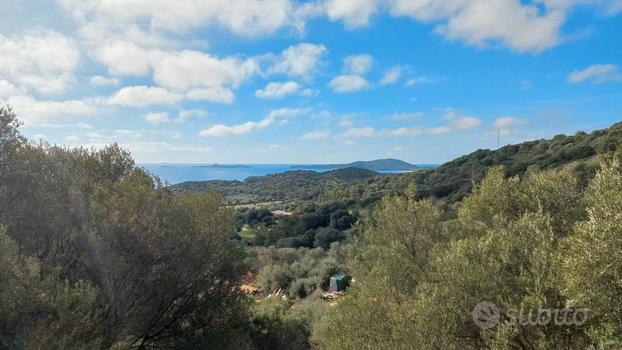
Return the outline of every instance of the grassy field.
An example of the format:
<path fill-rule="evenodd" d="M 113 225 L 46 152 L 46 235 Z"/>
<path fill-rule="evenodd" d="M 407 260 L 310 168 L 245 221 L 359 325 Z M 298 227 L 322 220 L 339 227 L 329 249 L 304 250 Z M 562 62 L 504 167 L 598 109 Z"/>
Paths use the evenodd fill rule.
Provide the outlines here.
<path fill-rule="evenodd" d="M 239 232 L 240 237 L 244 240 L 247 241 L 253 241 L 255 237 L 255 234 L 253 230 L 245 226 Z"/>

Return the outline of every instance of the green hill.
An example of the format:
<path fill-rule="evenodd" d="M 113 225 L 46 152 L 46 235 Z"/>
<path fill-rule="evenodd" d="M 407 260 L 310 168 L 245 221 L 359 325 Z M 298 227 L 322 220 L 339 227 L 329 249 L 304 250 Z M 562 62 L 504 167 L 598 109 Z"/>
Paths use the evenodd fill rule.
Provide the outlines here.
<path fill-rule="evenodd" d="M 480 149 L 472 153 L 443 164 L 436 169 L 419 172 L 414 175 L 419 195 L 423 197 L 430 197 L 447 198 L 448 201 L 458 201 L 470 192 L 473 182 L 479 182 L 490 167 L 498 165 L 504 166 L 507 175 L 520 175 L 530 169 L 547 169 L 565 166 L 570 166 L 585 179 L 592 174 L 596 166 L 595 157 L 600 154 L 611 152 L 618 152 L 622 143 L 622 123 L 617 123 L 607 129 L 598 130 L 591 133 L 579 132 L 572 136 L 558 135 L 550 139 L 525 142 L 518 144 L 505 146 L 497 150 Z"/>
<path fill-rule="evenodd" d="M 379 171 L 406 171 L 427 168 L 430 166 L 422 166 L 411 164 L 401 160 L 389 158 L 387 159 L 381 159 L 369 161 L 358 161 L 346 164 L 325 164 L 303 165 L 296 165 L 292 166 L 292 169 L 333 169 L 354 168 L 358 168 Z"/>
<path fill-rule="evenodd" d="M 278 201 L 295 199 L 306 200 L 315 198 L 323 191 L 323 187 L 329 184 L 344 186 L 359 181 L 372 178 L 381 174 L 374 171 L 360 168 L 344 168 L 326 172 L 318 172 L 307 170 L 296 170 L 262 176 L 255 176 L 249 177 L 243 181 L 212 180 L 208 181 L 196 181 L 180 183 L 171 187 L 174 191 L 204 191 L 209 190 L 221 192 L 231 201 L 236 204 Z"/>
<path fill-rule="evenodd" d="M 264 176 L 250 177 L 244 181 L 213 181 L 187 182 L 173 186 L 173 190 L 215 190 L 223 193 L 236 204 L 288 200 L 317 200 L 331 193 L 330 198 L 357 199 L 378 198 L 388 193 L 393 193 L 403 190 L 409 182 L 414 181 L 417 186 L 418 196 L 422 198 L 435 197 L 451 203 L 459 201 L 470 192 L 473 184 L 479 182 L 489 168 L 499 165 L 503 166 L 507 175 L 520 175 L 531 169 L 548 169 L 569 166 L 585 181 L 593 174 L 597 166 L 596 157 L 601 154 L 612 152 L 620 152 L 622 143 L 622 123 L 617 123 L 609 128 L 595 131 L 591 133 L 579 132 L 572 136 L 558 135 L 551 139 L 531 141 L 513 145 L 508 145 L 496 150 L 481 149 L 453 160 L 433 169 L 421 169 L 413 172 L 397 174 L 380 174 L 374 171 L 361 168 L 361 166 L 374 166 L 399 165 L 401 161 L 393 159 L 350 163 L 360 167 L 350 167 L 322 173 L 306 170 L 296 170 Z"/>

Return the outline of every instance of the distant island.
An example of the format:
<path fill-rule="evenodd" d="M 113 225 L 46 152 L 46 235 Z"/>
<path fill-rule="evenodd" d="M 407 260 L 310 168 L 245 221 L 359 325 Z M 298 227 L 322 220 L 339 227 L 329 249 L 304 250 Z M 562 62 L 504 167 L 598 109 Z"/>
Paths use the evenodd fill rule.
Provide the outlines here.
<path fill-rule="evenodd" d="M 417 165 L 396 159 L 389 158 L 387 159 L 381 159 L 369 161 L 358 161 L 346 164 L 322 164 L 300 165 L 293 165 L 291 169 L 333 169 L 358 168 L 379 171 L 410 171 L 415 170 L 435 168 L 435 165 Z"/>
<path fill-rule="evenodd" d="M 251 167 L 247 165 L 237 164 L 223 164 L 213 163 L 215 164 L 198 165 L 194 165 L 191 167 L 208 168 L 249 168 Z"/>

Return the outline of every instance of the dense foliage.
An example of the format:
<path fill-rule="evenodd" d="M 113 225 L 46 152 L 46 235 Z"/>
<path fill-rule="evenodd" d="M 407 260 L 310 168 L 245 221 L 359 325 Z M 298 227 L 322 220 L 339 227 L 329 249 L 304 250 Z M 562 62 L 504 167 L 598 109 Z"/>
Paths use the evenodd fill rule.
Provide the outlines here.
<path fill-rule="evenodd" d="M 170 189 L 135 165 L 129 154 L 115 145 L 98 150 L 72 149 L 29 142 L 19 134 L 19 124 L 10 109 L 0 109 L 0 349 L 124 349 L 128 348 L 227 349 L 611 349 L 622 348 L 622 215 L 622 167 L 619 162 L 622 123 L 605 130 L 507 146 L 496 151 L 480 150 L 432 170 L 405 174 L 383 175 L 363 169 L 348 168 L 322 174 L 298 171 L 235 182 L 192 183 Z M 588 310 L 588 316 L 579 325 L 548 322 L 516 323 L 515 310 Z M 333 273 L 351 274 L 354 278 L 345 296 L 329 304 L 324 294 Z M 473 308 L 484 300 L 498 307 L 498 322 L 486 327 L 476 325 Z M 237 201 L 270 201 L 272 205 L 233 208 L 229 203 Z M 253 298 L 241 294 L 243 282 L 260 287 Z M 293 213 L 273 213 L 269 208 L 291 205 Z M 250 246 L 240 244 L 241 234 Z"/>
<path fill-rule="evenodd" d="M 245 302 L 235 288 L 243 271 L 243 251 L 228 239 L 233 228 L 232 211 L 224 205 L 221 196 L 211 193 L 175 195 L 140 169 L 135 168 L 129 155 L 114 145 L 98 151 L 29 144 L 18 134 L 16 118 L 9 109 L 0 109 L 0 263 L 0 348 L 45 348 L 49 349 L 195 347 L 239 348 L 235 341 L 247 342 Z"/>
<path fill-rule="evenodd" d="M 243 181 L 234 181 L 218 180 L 185 182 L 171 187 L 176 191 L 217 191 L 223 193 L 234 204 L 282 201 L 290 202 L 295 201 L 315 201 L 332 188 L 339 188 L 351 183 L 383 175 L 370 170 L 355 168 L 345 168 L 322 173 L 305 170 L 294 170 L 276 174 L 249 177 Z"/>
<path fill-rule="evenodd" d="M 622 166 L 615 160 L 605 163 L 586 189 L 571 170 L 530 171 L 523 177 L 505 177 L 502 167 L 491 168 L 483 180 L 463 202 L 456 219 L 442 220 L 438 209 L 429 201 L 417 199 L 412 190 L 405 195 L 388 197 L 383 200 L 365 234 L 355 265 L 357 283 L 330 314 L 327 322 L 341 326 L 330 329 L 322 340 L 323 347 L 333 349 L 385 348 L 398 349 L 612 349 L 622 347 L 622 288 L 620 284 L 622 222 L 619 213 L 622 208 Z M 547 321 L 531 323 L 516 322 L 516 310 L 572 310 L 583 307 L 588 310 L 587 322 L 572 324 L 557 324 L 551 317 Z M 500 311 L 499 322 L 488 328 L 477 327 L 471 310 L 483 301 L 494 303 Z M 532 316 L 530 311 L 528 320 L 539 320 L 541 316 Z"/>
<path fill-rule="evenodd" d="M 353 234 L 353 225 L 360 219 L 361 209 L 358 202 L 333 202 L 321 205 L 312 205 L 302 208 L 301 212 L 281 217 L 276 217 L 268 210 L 264 208 L 247 210 L 241 213 L 238 220 L 238 226 L 245 225 L 244 228 L 253 230 L 255 236 L 252 243 L 256 245 L 275 245 L 279 247 L 306 247 L 310 248 L 317 247 L 327 249 L 331 243 L 343 240 Z"/>

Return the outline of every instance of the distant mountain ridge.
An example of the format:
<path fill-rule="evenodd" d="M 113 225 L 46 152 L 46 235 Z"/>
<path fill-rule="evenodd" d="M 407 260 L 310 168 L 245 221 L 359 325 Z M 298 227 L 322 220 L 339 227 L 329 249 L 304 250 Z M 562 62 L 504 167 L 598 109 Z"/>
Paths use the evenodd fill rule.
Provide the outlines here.
<path fill-rule="evenodd" d="M 412 164 L 398 159 L 388 158 L 386 159 L 380 159 L 369 161 L 360 161 L 344 164 L 323 164 L 301 165 L 293 165 L 291 169 L 335 169 L 354 168 L 358 168 L 376 171 L 405 171 L 429 168 L 432 166 L 423 166 Z"/>

